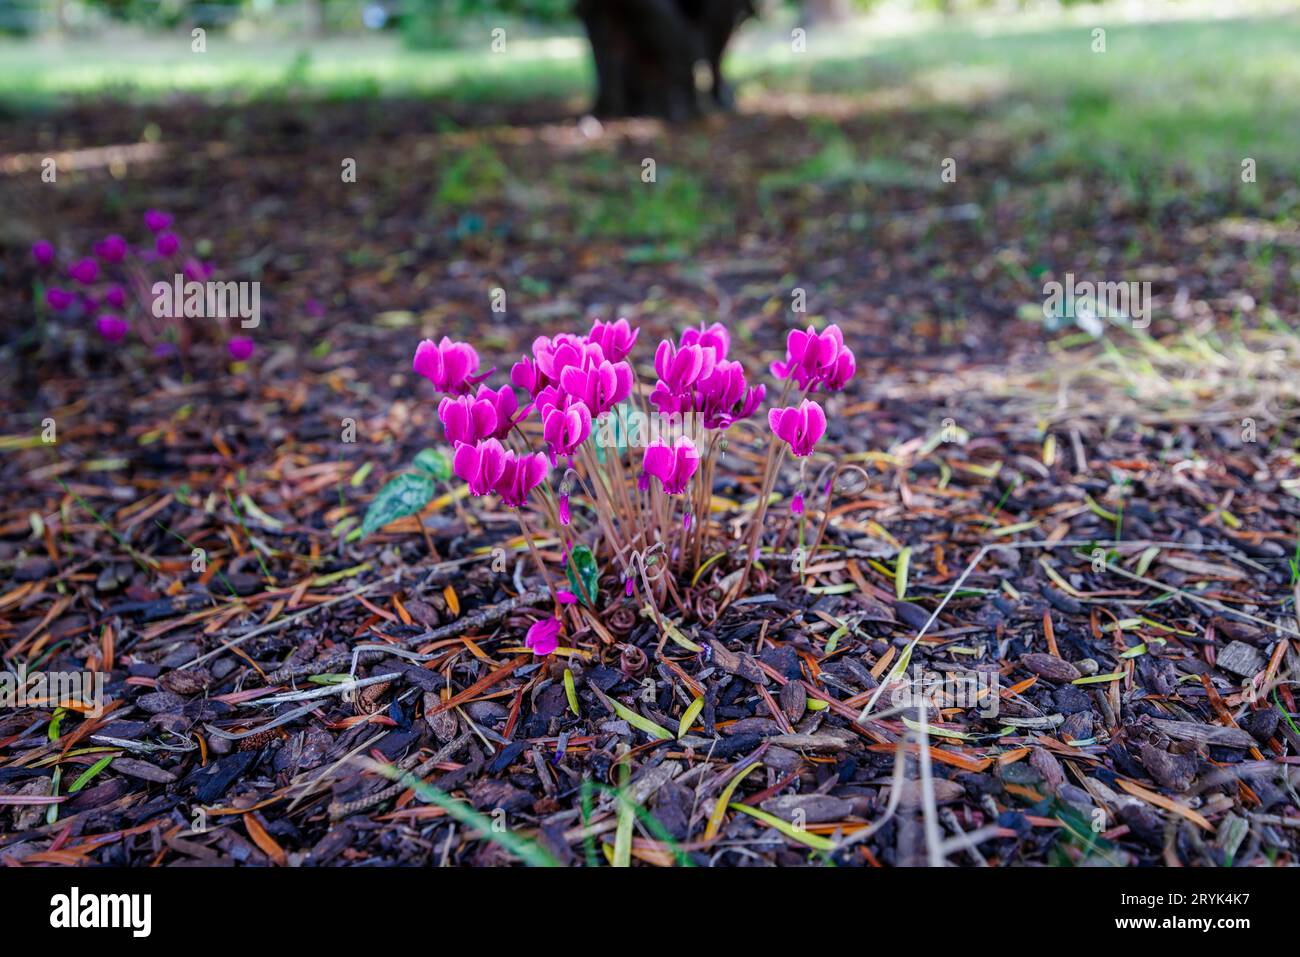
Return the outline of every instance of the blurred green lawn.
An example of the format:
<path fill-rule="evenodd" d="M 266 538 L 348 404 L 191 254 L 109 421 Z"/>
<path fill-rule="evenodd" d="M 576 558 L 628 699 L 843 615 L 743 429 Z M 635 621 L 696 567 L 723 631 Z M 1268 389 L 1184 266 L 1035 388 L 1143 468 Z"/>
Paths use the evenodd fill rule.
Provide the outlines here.
<path fill-rule="evenodd" d="M 808 53 L 792 53 L 785 25 L 752 24 L 730 59 L 729 71 L 745 97 L 783 91 L 861 99 L 862 110 L 991 110 L 1002 133 L 1039 143 L 1035 161 L 1050 169 L 1078 166 L 1125 178 L 1173 170 L 1200 179 L 1221 179 L 1248 156 L 1273 173 L 1300 174 L 1300 14 L 1132 23 L 1094 21 L 1107 28 L 1106 53 L 1092 53 L 1091 21 L 1023 16 L 886 29 L 869 22 L 808 35 Z M 180 91 L 230 103 L 257 97 L 319 99 L 418 96 L 464 101 L 563 98 L 580 106 L 591 81 L 589 54 L 582 36 L 512 39 L 504 55 L 481 50 L 421 51 L 406 49 L 395 38 L 371 36 L 298 44 L 242 43 L 211 33 L 206 53 L 191 53 L 188 34 L 125 40 L 0 42 L 0 103 L 10 112 L 41 108 L 71 97 L 158 98 Z"/>

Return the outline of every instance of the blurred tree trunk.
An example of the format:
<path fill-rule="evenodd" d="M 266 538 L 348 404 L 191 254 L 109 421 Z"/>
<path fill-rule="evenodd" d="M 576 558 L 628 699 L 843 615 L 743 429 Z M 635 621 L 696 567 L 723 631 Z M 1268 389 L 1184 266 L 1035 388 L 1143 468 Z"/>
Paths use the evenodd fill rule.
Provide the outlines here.
<path fill-rule="evenodd" d="M 303 4 L 305 32 L 309 37 L 319 37 L 325 34 L 325 23 L 324 0 L 302 0 Z"/>
<path fill-rule="evenodd" d="M 851 5 L 850 0 L 804 0 L 803 11 L 805 21 L 809 23 L 816 23 L 839 22 L 848 19 L 851 13 Z"/>
<path fill-rule="evenodd" d="M 703 105 L 695 81 L 695 63 L 706 61 L 711 70 L 713 99 L 721 106 L 730 106 L 730 94 L 721 76 L 720 61 L 735 27 L 754 11 L 750 0 L 578 0 L 575 10 L 586 29 L 592 47 L 598 86 L 593 111 L 598 116 L 656 116 L 677 122 L 700 114 Z"/>

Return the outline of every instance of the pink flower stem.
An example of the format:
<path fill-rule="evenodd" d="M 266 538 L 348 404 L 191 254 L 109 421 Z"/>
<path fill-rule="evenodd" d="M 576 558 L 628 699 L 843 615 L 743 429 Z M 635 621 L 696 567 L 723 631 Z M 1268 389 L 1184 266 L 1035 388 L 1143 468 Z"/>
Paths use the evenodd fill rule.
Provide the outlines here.
<path fill-rule="evenodd" d="M 554 595 L 555 587 L 549 571 L 536 548 L 531 530 L 528 525 L 524 516 L 524 509 L 520 508 L 517 512 L 517 517 L 521 531 L 530 553 L 543 577 L 549 591 Z M 576 576 L 580 581 L 580 576 Z"/>
<path fill-rule="evenodd" d="M 591 501 L 606 539 L 615 550 L 621 550 L 624 543 L 624 537 L 616 533 L 615 527 L 616 520 L 610 505 L 609 497 L 597 476 L 603 474 L 596 466 L 595 458 L 590 446 L 585 444 L 577 450 L 588 477 L 578 476 Z M 592 483 L 597 490 L 593 492 Z M 590 476 L 591 483 L 587 482 Z"/>
<path fill-rule="evenodd" d="M 817 533 L 805 562 L 805 567 L 811 566 L 818 549 L 822 542 L 831 517 L 831 502 L 836 482 L 843 471 L 857 471 L 863 475 L 864 479 L 870 479 L 865 470 L 860 466 L 852 464 L 837 464 L 826 487 L 826 492 L 822 510 L 823 514 Z"/>
<path fill-rule="evenodd" d="M 766 468 L 759 496 L 746 545 L 746 566 L 731 596 L 733 600 L 741 595 L 748 583 L 749 576 L 756 558 L 763 522 L 765 518 L 769 500 L 786 446 L 773 435 L 773 445 L 769 452 L 769 464 Z"/>
<path fill-rule="evenodd" d="M 722 430 L 715 430 L 711 437 L 702 470 L 703 476 L 697 499 L 694 522 L 696 526 L 693 530 L 693 553 L 690 568 L 693 574 L 699 568 L 703 544 L 712 515 L 712 492 L 717 454 L 717 446 L 722 434 Z"/>

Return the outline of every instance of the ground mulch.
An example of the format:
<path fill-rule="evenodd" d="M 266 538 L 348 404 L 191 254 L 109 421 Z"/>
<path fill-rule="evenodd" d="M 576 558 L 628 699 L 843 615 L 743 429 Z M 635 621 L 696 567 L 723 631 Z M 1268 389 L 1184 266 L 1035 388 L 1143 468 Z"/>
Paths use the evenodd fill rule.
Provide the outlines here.
<path fill-rule="evenodd" d="M 1163 206 L 1080 175 L 1058 182 L 1024 178 L 1008 143 L 976 141 L 972 166 L 943 194 L 924 184 L 763 180 L 816 154 L 806 122 L 758 110 L 670 132 L 643 122 L 584 128 L 547 104 L 487 110 L 398 103 L 201 109 L 182 104 L 55 112 L 0 133 L 0 154 L 132 143 L 156 123 L 161 155 L 122 167 L 92 165 L 44 193 L 2 178 L 0 194 L 28 223 L 4 245 L 5 422 L 0 470 L 0 643 L 5 669 L 106 672 L 110 708 L 97 718 L 36 706 L 0 711 L 0 862 L 7 864 L 500 865 L 518 860 L 508 847 L 374 766 L 393 765 L 535 842 L 561 864 L 606 863 L 629 799 L 638 808 L 630 855 L 642 865 L 1294 864 L 1299 850 L 1296 557 L 1300 477 L 1294 451 L 1295 287 L 1260 275 L 1285 276 L 1291 254 L 1244 268 L 1232 196 Z M 788 465 L 768 525 L 769 556 L 739 601 L 723 599 L 766 447 L 757 425 L 735 429 L 715 486 L 718 559 L 681 587 L 680 634 L 699 651 L 662 638 L 608 566 L 574 655 L 536 660 L 521 647 L 527 624 L 550 608 L 510 514 L 456 494 L 366 540 L 348 539 L 378 487 L 439 438 L 434 397 L 408 366 L 416 341 L 433 333 L 468 338 L 502 370 L 537 336 L 621 314 L 642 325 L 641 365 L 658 337 L 702 321 L 727 321 L 743 355 L 777 358 L 787 328 L 806 318 L 838 322 L 860 359 L 856 383 L 829 405 L 828 450 L 862 469 L 831 497 L 827 547 L 799 575 L 788 560 L 801 535 L 787 503 L 802 477 Z M 234 368 L 215 345 L 167 361 L 106 349 L 84 330 L 33 325 L 27 243 L 43 234 L 81 243 L 131 227 L 155 206 L 209 241 L 224 277 L 261 279 L 266 315 L 253 362 Z M 1121 350 L 1042 325 L 1042 279 L 1069 271 L 1152 276 L 1157 311 L 1147 344 L 1113 329 Z M 699 236 L 627 236 L 583 218 L 592 196 L 635 187 L 645 154 L 706 184 Z M 927 711 L 928 738 L 880 685 L 902 662 L 929 675 L 983 675 L 997 698 Z M 866 151 L 941 142 L 959 120 L 942 116 L 848 117 L 842 129 Z M 488 147 L 508 174 L 467 205 L 443 188 L 458 156 Z M 793 824 L 794 837 L 759 816 L 714 807 L 742 773 L 729 801 Z M 613 701 L 672 734 L 658 739 L 613 710 Z M 358 184 L 338 182 L 343 156 L 358 159 Z M 508 311 L 490 312 L 489 290 L 508 289 Z M 789 311 L 793 288 L 806 290 L 808 317 Z M 58 424 L 57 445 L 36 440 L 46 417 Z M 345 675 L 367 682 L 350 695 L 332 693 Z"/>

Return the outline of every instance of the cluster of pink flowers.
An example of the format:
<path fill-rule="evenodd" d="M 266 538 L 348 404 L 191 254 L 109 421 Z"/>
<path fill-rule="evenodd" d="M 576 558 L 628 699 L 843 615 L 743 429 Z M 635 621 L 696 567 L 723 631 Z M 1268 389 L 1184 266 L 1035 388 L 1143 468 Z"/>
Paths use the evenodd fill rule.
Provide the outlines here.
<path fill-rule="evenodd" d="M 182 253 L 182 242 L 172 230 L 173 216 L 157 210 L 148 210 L 142 218 L 151 238 L 144 244 L 135 248 L 119 234 L 109 234 L 92 245 L 92 255 L 75 259 L 62 271 L 70 282 L 65 285 L 47 284 L 44 296 L 45 305 L 55 314 L 76 317 L 93 317 L 96 330 L 105 341 L 119 343 L 132 331 L 132 312 L 140 319 L 151 320 L 152 308 L 146 272 L 159 280 L 181 272 L 186 281 L 205 282 L 214 272 L 213 265 Z M 59 270 L 57 252 L 50 242 L 42 240 L 32 244 L 31 253 L 38 268 L 56 278 Z M 252 356 L 254 346 L 252 338 L 240 335 L 227 340 L 228 353 L 237 361 Z M 173 344 L 160 338 L 152 343 L 156 354 L 165 355 L 172 351 Z"/>
<path fill-rule="evenodd" d="M 478 496 L 495 493 L 509 506 L 517 508 L 524 505 L 530 492 L 544 481 L 548 468 L 545 457 L 537 453 L 520 455 L 502 445 L 519 419 L 517 397 L 508 385 L 495 391 L 482 383 L 492 372 L 478 374 L 480 359 L 474 347 L 445 337 L 438 343 L 426 339 L 418 345 L 413 361 L 414 371 L 428 379 L 438 390 L 447 394 L 439 403 L 438 413 L 448 440 L 454 447 L 453 466 L 454 473 L 468 484 L 471 494 Z M 470 392 L 477 383 L 477 393 Z"/>
<path fill-rule="evenodd" d="M 541 336 L 533 341 L 532 356 L 523 356 L 511 369 L 511 382 L 529 394 L 539 414 L 552 463 L 561 455 L 570 459 L 590 436 L 593 421 L 611 411 L 630 396 L 635 381 L 632 366 L 626 359 L 640 333 L 624 319 L 609 323 L 596 321 L 586 337 L 566 333 L 552 337 Z"/>
<path fill-rule="evenodd" d="M 842 391 L 852 379 L 857 368 L 854 353 L 844 343 L 842 332 L 837 325 L 831 324 L 820 334 L 811 325 L 805 330 L 792 330 L 788 333 L 785 359 L 773 362 L 770 368 L 773 375 L 786 381 L 787 387 L 796 386 L 804 391 L 805 397 L 795 406 L 769 409 L 768 421 L 773 433 L 786 443 L 795 457 L 802 458 L 810 456 L 826 429 L 825 412 L 818 403 L 806 396 L 822 389 L 832 392 Z M 798 495 L 795 502 L 796 510 L 802 512 L 802 496 Z"/>
<path fill-rule="evenodd" d="M 842 333 L 837 325 L 831 324 L 820 334 L 810 325 L 807 330 L 790 330 L 787 339 L 787 354 L 785 360 L 772 363 L 770 372 L 779 379 L 790 380 L 806 391 L 815 392 L 824 387 L 833 392 L 842 390 L 853 377 L 855 370 L 855 358 L 852 352 L 844 343 Z"/>
<path fill-rule="evenodd" d="M 728 358 L 730 334 L 720 322 L 704 328 L 689 328 L 682 333 L 679 342 L 662 341 L 655 353 L 655 370 L 659 379 L 649 399 L 662 414 L 698 413 L 706 429 L 725 429 L 736 421 L 750 417 L 765 398 L 764 385 L 748 386 L 742 364 Z"/>
<path fill-rule="evenodd" d="M 447 439 L 454 447 L 453 470 L 475 496 L 495 494 L 509 507 L 520 509 L 562 456 L 571 469 L 578 454 L 588 470 L 596 467 L 586 445 L 596 422 L 633 397 L 636 376 L 628 358 L 640 332 L 620 318 L 613 322 L 596 321 L 586 335 L 567 333 L 536 338 L 530 351 L 511 367 L 510 384 L 495 389 L 484 382 L 495 370 L 480 372 L 480 357 L 471 345 L 446 338 L 419 342 L 412 367 L 444 394 L 437 411 Z M 729 357 L 730 334 L 721 323 L 687 330 L 676 340 L 660 341 L 653 358 L 657 381 L 649 395 L 650 404 L 663 416 L 693 416 L 706 430 L 721 430 L 754 414 L 765 399 L 765 386 L 748 384 L 743 364 Z M 774 437 L 800 458 L 810 456 L 827 429 L 825 412 L 809 395 L 819 390 L 843 390 L 855 372 L 855 361 L 837 326 L 823 332 L 795 330 L 789 334 L 786 359 L 772 364 L 772 372 L 785 380 L 786 393 L 796 386 L 804 393 L 797 405 L 769 410 L 768 421 Z M 652 440 L 644 449 L 638 487 L 645 493 L 653 479 L 667 496 L 684 496 L 701 468 L 702 455 L 693 438 L 682 436 L 671 441 Z M 643 518 L 657 512 L 652 500 L 639 519 L 640 504 L 606 489 L 605 518 L 618 512 L 623 520 L 604 523 L 609 535 L 615 527 L 642 526 Z M 548 654 L 556 647 L 561 621 L 548 618 L 530 628 L 527 644 L 536 654 Z M 567 493 L 559 495 L 558 506 L 547 510 L 568 554 L 572 545 L 564 528 L 571 522 Z M 530 451 L 521 425 L 536 410 L 546 451 Z M 557 590 L 556 601 L 573 603 L 574 594 Z M 646 538 L 665 540 L 664 528 Z M 613 484 L 594 482 L 596 492 Z M 616 552 L 627 551 L 617 542 L 610 542 Z M 707 446 L 711 464 L 716 442 Z M 770 460 L 764 488 L 774 471 Z M 605 449 L 604 454 L 622 455 L 618 449 Z M 691 517 L 688 503 L 685 518 L 688 531 Z M 512 441 L 526 450 L 510 449 Z"/>

